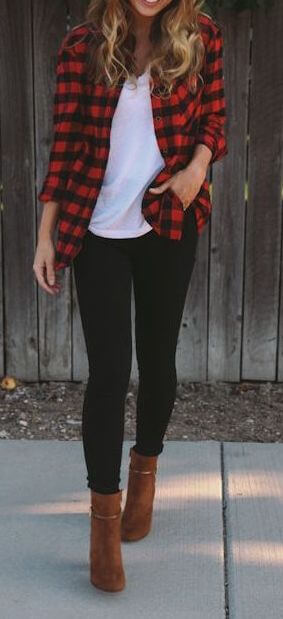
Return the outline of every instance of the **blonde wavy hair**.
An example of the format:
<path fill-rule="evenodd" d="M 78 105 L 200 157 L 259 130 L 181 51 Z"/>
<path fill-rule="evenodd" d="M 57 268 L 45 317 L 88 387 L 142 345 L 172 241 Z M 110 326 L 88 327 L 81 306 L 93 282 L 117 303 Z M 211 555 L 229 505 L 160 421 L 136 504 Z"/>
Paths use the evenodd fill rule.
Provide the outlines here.
<path fill-rule="evenodd" d="M 157 78 L 160 96 L 170 96 L 175 80 L 182 77 L 188 77 L 188 86 L 193 95 L 196 91 L 197 85 L 196 75 L 202 80 L 201 71 L 205 51 L 198 21 L 198 17 L 205 0 L 172 0 L 172 2 L 159 12 L 153 20 L 149 37 L 152 44 L 152 51 L 147 64 L 150 75 L 151 92 Z M 131 6 L 127 0 L 90 0 L 85 13 L 86 20 L 100 36 L 92 39 L 89 45 L 88 68 L 88 78 L 96 83 L 106 83 L 108 87 L 115 87 L 122 78 L 128 79 L 135 87 L 137 83 L 136 78 L 137 69 L 135 64 L 134 53 L 136 39 L 134 31 L 134 18 Z"/>

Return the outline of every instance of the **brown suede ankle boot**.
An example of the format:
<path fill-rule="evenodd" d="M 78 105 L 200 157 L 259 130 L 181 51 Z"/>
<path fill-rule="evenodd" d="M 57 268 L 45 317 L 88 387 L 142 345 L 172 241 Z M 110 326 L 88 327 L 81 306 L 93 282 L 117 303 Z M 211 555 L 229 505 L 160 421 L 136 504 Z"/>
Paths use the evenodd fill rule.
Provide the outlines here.
<path fill-rule="evenodd" d="M 89 555 L 90 563 L 90 580 L 93 585 L 106 591 L 119 591 L 125 588 L 125 576 L 122 562 L 121 549 L 121 510 L 122 490 L 116 493 L 110 494 L 101 494 L 91 489 L 91 496 L 90 517 L 91 521 L 90 542 L 90 551 Z"/>
<path fill-rule="evenodd" d="M 131 447 L 129 453 L 130 459 L 127 495 L 126 502 L 121 521 L 121 539 L 124 541 L 136 541 L 146 536 L 150 530 L 152 519 L 153 503 L 155 492 L 155 480 L 158 456 L 146 456 L 139 454 Z"/>

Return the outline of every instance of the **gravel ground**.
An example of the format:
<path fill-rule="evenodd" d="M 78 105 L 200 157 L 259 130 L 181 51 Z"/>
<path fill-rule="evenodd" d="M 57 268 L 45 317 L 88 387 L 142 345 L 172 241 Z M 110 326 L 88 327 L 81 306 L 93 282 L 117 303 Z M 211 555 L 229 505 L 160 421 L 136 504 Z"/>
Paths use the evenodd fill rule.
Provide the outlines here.
<path fill-rule="evenodd" d="M 244 382 L 236 383 L 215 382 L 211 383 L 179 383 L 174 408 L 164 440 L 207 440 L 273 442 L 283 442 L 283 383 L 259 382 Z M 81 413 L 86 382 L 57 382 L 25 383 L 17 380 L 14 389 L 5 388 L 2 381 L 0 389 L 0 439 L 44 439 L 81 440 Z M 125 409 L 125 440 L 135 440 L 135 419 L 137 384 L 130 382 Z"/>

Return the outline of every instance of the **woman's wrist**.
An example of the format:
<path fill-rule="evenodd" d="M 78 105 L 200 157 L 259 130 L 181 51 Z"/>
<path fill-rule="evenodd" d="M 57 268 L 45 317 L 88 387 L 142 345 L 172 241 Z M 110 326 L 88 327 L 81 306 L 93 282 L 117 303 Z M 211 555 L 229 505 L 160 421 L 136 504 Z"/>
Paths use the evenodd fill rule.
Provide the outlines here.
<path fill-rule="evenodd" d="M 47 201 L 44 205 L 43 211 L 41 219 L 40 226 L 38 232 L 38 240 L 42 241 L 43 240 L 52 240 L 53 234 L 55 230 L 58 218 L 59 210 L 59 203 L 51 201 Z"/>
<path fill-rule="evenodd" d="M 199 169 L 206 175 L 209 164 L 212 157 L 212 151 L 204 144 L 198 143 L 195 147 L 193 155 L 187 167 L 188 168 L 192 166 Z"/>

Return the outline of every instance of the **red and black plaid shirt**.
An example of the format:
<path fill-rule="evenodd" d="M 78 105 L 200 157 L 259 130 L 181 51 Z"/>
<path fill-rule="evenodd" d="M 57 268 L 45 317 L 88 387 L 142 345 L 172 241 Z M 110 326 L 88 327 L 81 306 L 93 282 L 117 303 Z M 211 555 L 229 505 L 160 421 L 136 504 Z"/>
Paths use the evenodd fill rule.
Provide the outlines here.
<path fill-rule="evenodd" d="M 99 36 L 99 32 L 86 22 L 69 31 L 63 39 L 58 53 L 53 113 L 54 132 L 47 173 L 38 196 L 39 201 L 44 202 L 51 200 L 60 203 L 55 260 L 55 271 L 68 266 L 80 250 L 83 237 L 87 230 L 93 209 L 101 187 L 109 153 L 111 124 L 124 79 L 115 87 L 92 83 L 87 79 L 86 62 L 89 42 L 93 36 Z M 148 189 L 159 185 L 188 164 L 192 157 L 195 144 L 204 143 L 212 152 L 210 164 L 220 159 L 228 152 L 224 126 L 226 119 L 223 70 L 223 41 L 221 29 L 207 14 L 199 14 L 199 20 L 206 51 L 204 64 L 201 72 L 204 82 L 197 76 L 197 94 L 190 93 L 185 78 L 178 78 L 168 100 L 158 96 L 158 85 L 156 81 L 151 97 L 154 128 L 158 145 L 166 165 L 145 190 L 142 202 L 142 212 L 145 218 L 158 234 L 176 240 L 181 238 L 185 212 L 181 200 L 170 187 L 161 194 L 152 194 Z M 199 234 L 207 222 L 212 208 L 208 182 L 206 178 L 189 208 L 194 207 Z"/>

